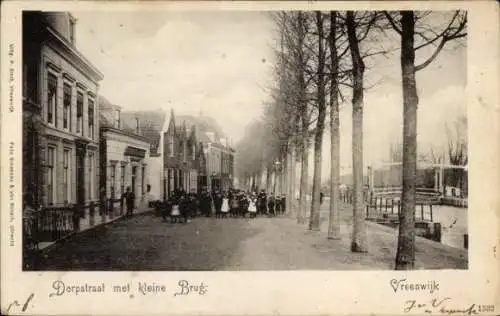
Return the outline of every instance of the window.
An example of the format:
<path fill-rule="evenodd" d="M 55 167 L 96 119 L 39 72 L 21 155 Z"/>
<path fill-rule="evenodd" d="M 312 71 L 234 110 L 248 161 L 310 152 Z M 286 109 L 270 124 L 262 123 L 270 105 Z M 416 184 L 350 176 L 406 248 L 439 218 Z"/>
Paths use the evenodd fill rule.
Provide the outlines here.
<path fill-rule="evenodd" d="M 170 135 L 168 139 L 169 143 L 168 142 L 169 148 L 169 153 L 170 157 L 173 157 L 174 155 L 174 136 L 172 135 Z"/>
<path fill-rule="evenodd" d="M 192 145 L 192 160 L 195 160 L 196 158 L 196 147 L 194 143 Z"/>
<path fill-rule="evenodd" d="M 187 145 L 185 141 L 184 140 L 181 144 L 182 152 L 182 158 L 184 162 L 187 160 Z"/>
<path fill-rule="evenodd" d="M 55 172 L 55 162 L 56 148 L 54 147 L 48 147 L 47 156 L 47 201 L 49 205 L 53 205 L 55 201 L 55 179 L 56 181 Z"/>
<path fill-rule="evenodd" d="M 121 165 L 121 184 L 120 182 L 121 188 L 121 194 L 123 195 L 125 192 L 125 165 Z"/>
<path fill-rule="evenodd" d="M 115 194 L 116 170 L 116 164 L 111 164 L 110 167 L 110 198 L 113 199 L 115 198 Z"/>
<path fill-rule="evenodd" d="M 83 93 L 79 92 L 77 94 L 77 133 L 79 134 L 83 134 L 83 108 L 84 98 Z"/>
<path fill-rule="evenodd" d="M 63 194 L 65 203 L 66 202 L 71 202 L 71 191 L 70 172 L 69 168 L 70 164 L 71 150 L 69 149 L 65 149 L 63 155 L 63 174 L 64 190 Z"/>
<path fill-rule="evenodd" d="M 89 127 L 88 134 L 89 138 L 94 139 L 94 101 L 90 99 L 88 101 L 88 129 Z"/>
<path fill-rule="evenodd" d="M 49 72 L 47 79 L 48 77 L 47 98 L 47 123 L 52 124 L 54 124 L 57 128 L 57 77 Z"/>
<path fill-rule="evenodd" d="M 71 106 L 72 88 L 70 85 L 65 83 L 63 89 L 63 128 L 68 130 L 71 131 Z"/>
<path fill-rule="evenodd" d="M 88 193 L 89 191 L 88 198 L 89 200 L 93 200 L 94 196 L 94 153 L 89 152 L 88 157 L 88 176 Z"/>

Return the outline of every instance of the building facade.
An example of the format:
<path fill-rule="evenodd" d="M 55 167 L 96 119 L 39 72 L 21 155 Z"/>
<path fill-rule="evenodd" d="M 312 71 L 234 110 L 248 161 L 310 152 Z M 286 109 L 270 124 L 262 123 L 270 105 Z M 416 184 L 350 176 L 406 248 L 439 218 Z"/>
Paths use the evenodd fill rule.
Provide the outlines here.
<path fill-rule="evenodd" d="M 214 132 L 205 132 L 206 137 L 203 143 L 204 149 L 204 153 L 206 157 L 206 166 L 207 170 L 206 172 L 208 180 L 208 189 L 211 191 L 227 191 L 233 187 L 234 167 L 234 157 L 235 151 L 232 149 L 224 138 L 217 140 Z"/>
<path fill-rule="evenodd" d="M 167 192 L 164 185 L 165 180 L 163 168 L 164 166 L 164 134 L 168 127 L 169 122 L 167 113 L 162 110 L 154 110 L 150 111 L 122 112 L 122 121 L 130 126 L 135 126 L 138 119 L 141 135 L 149 141 L 150 147 L 149 156 L 145 158 L 147 178 L 149 182 L 149 192 L 147 192 L 147 198 L 149 202 L 161 200 L 165 199 Z"/>
<path fill-rule="evenodd" d="M 100 135 L 101 173 L 100 175 L 101 199 L 107 203 L 106 205 L 115 209 L 120 206 L 121 198 L 128 187 L 136 196 L 135 207 L 143 207 L 147 206 L 149 192 L 151 186 L 149 182 L 148 160 L 150 155 L 150 144 L 148 139 L 141 135 L 140 123 L 139 118 L 137 118 L 135 127 L 130 126 L 121 119 L 121 107 L 112 104 L 103 97 L 100 97 Z"/>
<path fill-rule="evenodd" d="M 164 136 L 164 185 L 167 199 L 173 194 L 175 190 L 184 190 L 185 192 L 196 193 L 200 191 L 200 171 L 199 173 L 200 159 L 204 158 L 200 153 L 199 147 L 196 135 L 196 126 L 192 126 L 188 128 L 185 121 L 180 125 L 176 125 L 176 121 L 174 113 L 172 109 L 170 116 L 169 124 Z"/>
<path fill-rule="evenodd" d="M 84 207 L 99 201 L 99 141 L 98 96 L 99 83 L 104 77 L 75 47 L 75 19 L 67 12 L 34 12 L 24 11 L 23 16 L 23 193 L 24 203 L 34 206 L 48 206 L 55 207 L 76 204 Z"/>

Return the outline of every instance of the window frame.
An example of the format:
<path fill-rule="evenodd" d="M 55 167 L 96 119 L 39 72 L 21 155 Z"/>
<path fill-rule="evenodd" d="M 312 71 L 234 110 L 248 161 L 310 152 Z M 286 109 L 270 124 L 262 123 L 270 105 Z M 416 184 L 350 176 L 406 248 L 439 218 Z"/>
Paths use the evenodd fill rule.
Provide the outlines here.
<path fill-rule="evenodd" d="M 72 106 L 73 90 L 73 86 L 72 84 L 68 82 L 64 82 L 63 85 L 63 129 L 71 132 L 72 130 Z M 69 103 L 65 103 L 68 101 L 66 98 L 68 95 L 67 94 L 67 89 L 65 88 L 69 88 Z M 66 120 L 67 125 L 65 128 L 65 121 Z"/>
<path fill-rule="evenodd" d="M 70 169 L 71 162 L 71 158 L 72 150 L 69 148 L 64 148 L 63 153 L 63 172 L 64 194 L 64 199 L 67 203 L 71 203 L 72 199 L 71 198 L 71 167 Z"/>
<path fill-rule="evenodd" d="M 115 195 L 116 173 L 116 163 L 111 163 L 110 166 L 110 197 L 111 199 L 115 199 Z"/>
<path fill-rule="evenodd" d="M 88 193 L 89 191 L 88 198 L 91 201 L 93 201 L 95 197 L 94 193 L 95 189 L 94 179 L 95 181 L 94 174 L 95 165 L 94 162 L 95 154 L 93 151 L 89 151 L 88 154 L 88 176 L 89 182 Z"/>
<path fill-rule="evenodd" d="M 175 156 L 174 151 L 175 153 L 174 135 L 171 134 L 167 137 L 169 137 L 169 155 L 170 157 L 174 157 Z"/>
<path fill-rule="evenodd" d="M 83 135 L 83 121 L 84 123 L 83 116 L 85 100 L 85 95 L 82 90 L 77 90 L 76 97 L 76 112 L 76 133 L 80 135 Z M 80 105 L 79 100 L 79 96 L 81 96 L 81 107 L 78 105 Z"/>
<path fill-rule="evenodd" d="M 91 139 L 95 139 L 95 112 L 96 114 L 95 107 L 95 103 L 94 99 L 88 96 L 87 99 L 87 110 L 88 118 L 87 116 L 88 137 Z"/>
<path fill-rule="evenodd" d="M 47 68 L 46 98 L 46 116 L 47 114 L 46 120 L 47 124 L 51 126 L 57 127 L 57 115 L 58 93 L 58 83 L 59 79 L 57 73 Z M 51 98 L 51 83 L 53 83 L 52 76 L 55 80 L 55 88 Z"/>
<path fill-rule="evenodd" d="M 57 178 L 56 180 L 55 168 L 57 164 L 57 146 L 51 144 L 47 146 L 47 161 L 46 165 L 47 171 L 47 205 L 55 205 L 57 197 L 55 188 L 56 186 Z"/>

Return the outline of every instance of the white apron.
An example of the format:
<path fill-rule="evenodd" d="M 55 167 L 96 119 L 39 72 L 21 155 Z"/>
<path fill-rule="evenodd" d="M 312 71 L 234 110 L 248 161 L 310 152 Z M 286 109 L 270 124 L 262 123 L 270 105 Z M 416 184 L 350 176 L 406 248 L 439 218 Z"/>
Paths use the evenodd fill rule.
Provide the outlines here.
<path fill-rule="evenodd" d="M 221 212 L 226 213 L 229 211 L 229 205 L 228 200 L 227 198 L 223 198 L 222 206 L 221 208 Z"/>
<path fill-rule="evenodd" d="M 257 211 L 256 205 L 255 201 L 250 201 L 249 207 L 248 210 L 250 213 L 256 213 Z"/>
<path fill-rule="evenodd" d="M 180 212 L 179 205 L 174 205 L 173 204 L 172 209 L 171 215 L 174 216 L 180 216 Z"/>

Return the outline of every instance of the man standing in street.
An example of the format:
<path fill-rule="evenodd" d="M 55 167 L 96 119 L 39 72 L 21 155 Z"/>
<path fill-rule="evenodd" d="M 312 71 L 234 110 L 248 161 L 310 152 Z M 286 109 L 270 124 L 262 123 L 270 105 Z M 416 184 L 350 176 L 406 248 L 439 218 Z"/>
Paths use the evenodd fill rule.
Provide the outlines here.
<path fill-rule="evenodd" d="M 127 187 L 125 194 L 124 192 L 124 197 L 127 210 L 127 216 L 132 216 L 135 202 L 135 194 L 131 191 L 130 187 Z"/>
<path fill-rule="evenodd" d="M 258 214 L 265 215 L 267 212 L 267 196 L 264 190 L 262 190 L 258 197 L 257 202 L 258 200 Z"/>

